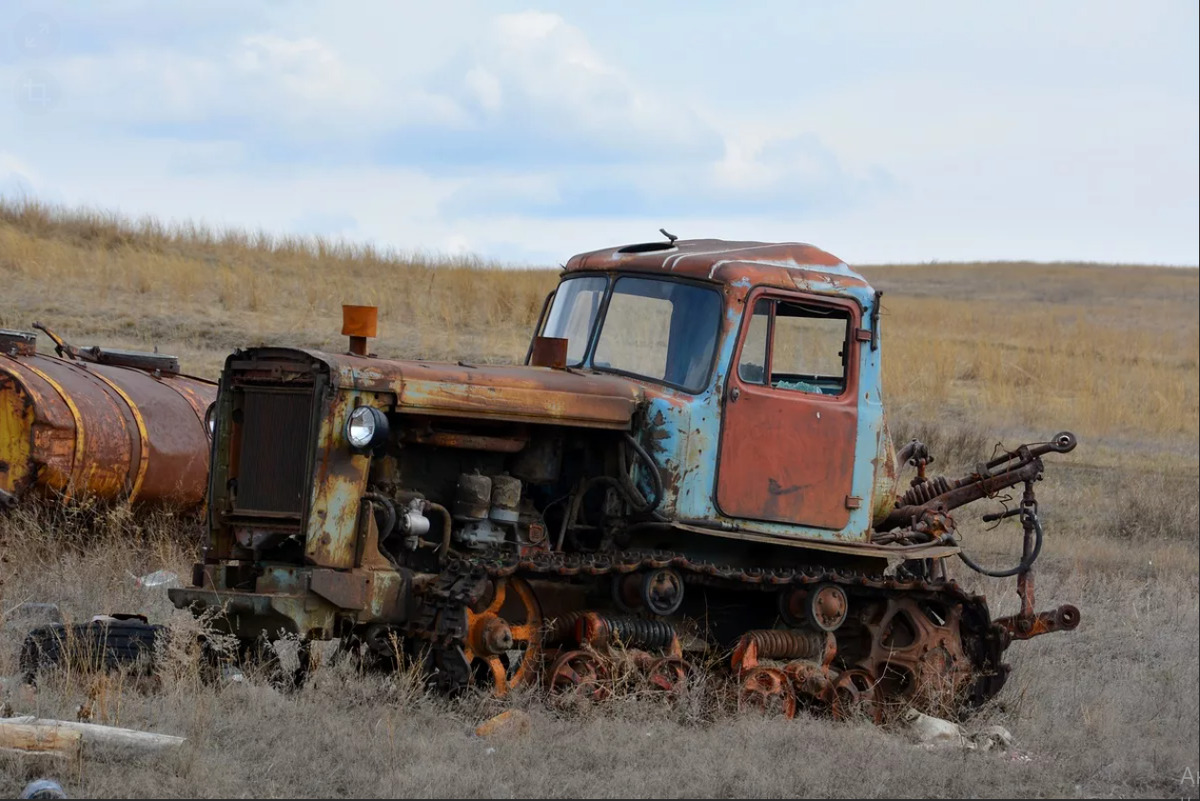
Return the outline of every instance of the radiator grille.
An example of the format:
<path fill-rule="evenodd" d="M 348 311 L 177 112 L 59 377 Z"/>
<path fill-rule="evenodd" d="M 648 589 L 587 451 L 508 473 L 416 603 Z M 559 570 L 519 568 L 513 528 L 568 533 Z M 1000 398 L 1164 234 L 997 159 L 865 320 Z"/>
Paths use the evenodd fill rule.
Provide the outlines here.
<path fill-rule="evenodd" d="M 312 391 L 288 392 L 245 388 L 242 406 L 243 418 L 235 507 L 239 511 L 298 514 L 303 512 L 306 493 L 306 477 L 312 433 L 311 429 Z"/>

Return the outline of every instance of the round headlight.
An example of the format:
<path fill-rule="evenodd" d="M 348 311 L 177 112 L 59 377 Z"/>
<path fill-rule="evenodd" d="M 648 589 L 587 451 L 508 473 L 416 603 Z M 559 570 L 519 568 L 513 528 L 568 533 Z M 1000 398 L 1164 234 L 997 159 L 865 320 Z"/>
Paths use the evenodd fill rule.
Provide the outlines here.
<path fill-rule="evenodd" d="M 363 450 L 377 446 L 385 442 L 388 434 L 388 424 L 385 415 L 379 410 L 373 407 L 363 406 L 354 409 L 348 417 L 345 429 L 345 437 L 352 448 Z"/>
<path fill-rule="evenodd" d="M 207 408 L 204 418 L 204 424 L 205 430 L 210 439 L 215 437 L 216 425 L 216 402 L 212 402 Z"/>

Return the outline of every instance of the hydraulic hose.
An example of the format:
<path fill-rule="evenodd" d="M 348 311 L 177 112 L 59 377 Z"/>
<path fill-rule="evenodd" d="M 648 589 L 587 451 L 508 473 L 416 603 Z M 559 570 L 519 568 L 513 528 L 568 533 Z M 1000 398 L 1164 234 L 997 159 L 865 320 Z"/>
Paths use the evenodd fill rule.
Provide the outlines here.
<path fill-rule="evenodd" d="M 1031 521 L 1035 534 L 1034 546 L 1028 555 L 1015 567 L 1005 570 L 993 570 L 986 568 L 972 560 L 966 553 L 960 550 L 958 554 L 962 561 L 973 570 L 983 575 L 995 578 L 1003 578 L 1020 575 L 1029 571 L 1040 554 L 1044 538 L 1043 530 L 1037 515 L 1031 511 L 1026 518 Z"/>
<path fill-rule="evenodd" d="M 383 525 L 379 527 L 379 540 L 381 543 L 387 540 L 395 528 L 398 519 L 396 509 L 392 500 L 384 495 L 374 492 L 369 492 L 362 495 L 363 500 L 371 501 L 380 505 L 385 509 L 385 521 Z"/>
<path fill-rule="evenodd" d="M 429 501 L 425 501 L 423 505 L 425 513 L 434 512 L 441 516 L 443 523 L 442 542 L 440 546 L 439 562 L 445 563 L 448 558 L 452 542 L 452 518 L 448 509 L 442 505 Z"/>
<path fill-rule="evenodd" d="M 648 514 L 655 512 L 662 501 L 664 492 L 661 473 L 657 465 L 639 442 L 627 432 L 623 434 L 625 443 L 631 447 L 648 471 L 654 496 L 652 501 L 647 501 L 643 498 L 643 504 L 635 504 L 639 513 Z M 622 481 L 628 481 L 627 475 L 623 472 Z"/>
<path fill-rule="evenodd" d="M 663 498 L 664 491 L 661 474 L 657 466 L 643 447 L 629 433 L 623 433 L 624 444 L 629 446 L 646 466 L 652 484 L 653 500 L 647 500 L 629 477 L 624 447 L 619 448 L 620 478 L 604 475 L 596 476 L 583 482 L 571 496 L 554 549 L 561 552 L 567 531 L 574 523 L 586 495 L 595 487 L 605 485 L 612 487 L 625 498 L 636 514 L 650 516 L 654 522 L 662 522 L 662 518 L 656 512 Z"/>

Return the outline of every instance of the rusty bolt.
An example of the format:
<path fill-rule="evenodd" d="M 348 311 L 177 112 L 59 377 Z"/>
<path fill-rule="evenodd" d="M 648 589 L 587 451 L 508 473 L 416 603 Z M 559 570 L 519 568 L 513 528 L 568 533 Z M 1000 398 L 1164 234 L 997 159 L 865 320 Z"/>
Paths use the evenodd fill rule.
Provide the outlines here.
<path fill-rule="evenodd" d="M 482 640 L 487 651 L 494 655 L 502 654 L 512 649 L 514 642 L 511 630 L 507 624 L 499 618 L 493 618 L 486 623 L 483 630 Z"/>

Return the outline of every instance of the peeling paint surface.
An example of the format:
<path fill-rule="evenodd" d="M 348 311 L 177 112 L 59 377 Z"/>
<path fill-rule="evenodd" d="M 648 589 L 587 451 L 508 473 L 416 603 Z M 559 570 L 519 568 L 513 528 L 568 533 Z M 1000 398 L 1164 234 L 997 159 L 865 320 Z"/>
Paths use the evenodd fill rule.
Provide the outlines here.
<path fill-rule="evenodd" d="M 869 542 L 876 497 L 876 466 L 880 461 L 881 447 L 890 452 L 891 445 L 884 432 L 880 360 L 880 351 L 864 343 L 856 343 L 857 391 L 846 393 L 852 407 L 850 428 L 841 432 L 848 487 L 833 500 L 844 505 L 846 494 L 862 500 L 858 508 L 846 509 L 837 525 L 817 526 L 731 516 L 722 512 L 716 503 L 718 471 L 725 453 L 719 453 L 722 435 L 722 403 L 728 384 L 743 311 L 752 285 L 739 279 L 731 280 L 720 344 L 717 367 L 708 386 L 696 396 L 647 383 L 645 390 L 648 434 L 643 439 L 665 475 L 664 507 L 672 517 L 687 520 L 707 520 L 766 535 L 788 538 L 853 542 Z M 859 278 L 837 285 L 816 274 L 804 278 L 803 291 L 852 298 L 860 309 L 858 325 L 866 325 L 876 300 L 873 290 Z M 821 461 L 830 455 L 817 443 L 779 442 L 772 436 L 755 436 L 751 426 L 752 452 L 783 446 Z M 790 275 L 780 288 L 795 288 Z"/>

